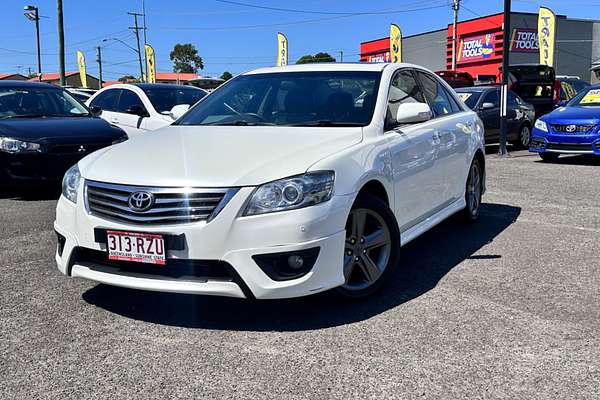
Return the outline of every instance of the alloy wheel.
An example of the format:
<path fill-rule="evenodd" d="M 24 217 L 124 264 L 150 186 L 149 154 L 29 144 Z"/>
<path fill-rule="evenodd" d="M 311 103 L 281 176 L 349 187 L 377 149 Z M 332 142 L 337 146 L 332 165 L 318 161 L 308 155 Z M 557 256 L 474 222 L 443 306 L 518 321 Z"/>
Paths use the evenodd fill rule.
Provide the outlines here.
<path fill-rule="evenodd" d="M 381 276 L 384 272 L 390 259 L 392 241 L 389 228 L 383 217 L 373 210 L 362 208 L 356 208 L 351 211 L 346 228 L 346 238 L 343 268 L 345 282 L 342 288 L 351 291 L 363 290 L 373 285 Z"/>
<path fill-rule="evenodd" d="M 479 163 L 473 162 L 470 169 L 469 174 L 466 191 L 466 197 L 467 207 L 469 212 L 472 217 L 477 217 L 481 203 L 482 192 L 481 177 Z"/>
<path fill-rule="evenodd" d="M 530 143 L 531 133 L 531 131 L 529 127 L 525 125 L 521 128 L 520 137 L 521 144 L 524 148 L 528 148 Z"/>

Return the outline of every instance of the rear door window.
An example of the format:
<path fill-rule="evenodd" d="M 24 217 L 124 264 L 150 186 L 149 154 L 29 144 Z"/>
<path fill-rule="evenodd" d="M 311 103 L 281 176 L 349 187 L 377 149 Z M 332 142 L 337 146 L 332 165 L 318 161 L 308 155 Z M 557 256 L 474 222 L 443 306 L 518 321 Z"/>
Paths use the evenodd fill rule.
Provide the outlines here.
<path fill-rule="evenodd" d="M 121 91 L 121 89 L 111 89 L 98 94 L 90 103 L 90 107 L 98 107 L 103 110 L 108 111 L 116 111 L 118 107 L 118 103 Z"/>
<path fill-rule="evenodd" d="M 141 100 L 137 94 L 130 90 L 123 90 L 118 103 L 117 112 L 123 113 L 127 113 L 127 110 L 129 110 L 133 107 L 139 107 L 144 110 L 146 110 Z"/>

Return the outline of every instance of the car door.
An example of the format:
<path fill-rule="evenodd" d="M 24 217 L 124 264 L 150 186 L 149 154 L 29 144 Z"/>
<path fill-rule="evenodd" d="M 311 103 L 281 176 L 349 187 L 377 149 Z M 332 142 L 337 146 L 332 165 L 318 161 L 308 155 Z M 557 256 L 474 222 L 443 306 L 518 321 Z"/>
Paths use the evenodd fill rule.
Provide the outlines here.
<path fill-rule="evenodd" d="M 438 77 L 425 71 L 417 71 L 417 77 L 422 86 L 425 97 L 433 111 L 434 117 L 431 123 L 437 133 L 437 150 L 435 154 L 435 172 L 432 176 L 438 187 L 436 191 L 438 197 L 431 212 L 436 212 L 448 206 L 463 196 L 465 187 L 464 181 L 467 159 L 470 134 L 475 126 L 475 120 L 473 115 L 463 110 L 458 101 L 450 92 Z"/>
<path fill-rule="evenodd" d="M 500 99 L 499 88 L 493 88 L 483 94 L 478 106 L 478 113 L 484 125 L 485 131 L 485 138 L 486 142 L 491 142 L 499 140 L 500 128 Z M 487 104 L 493 105 L 493 107 L 486 108 Z"/>
<path fill-rule="evenodd" d="M 149 117 L 147 109 L 137 94 L 131 90 L 127 89 L 122 89 L 117 108 L 117 111 L 114 116 L 118 126 L 125 130 L 129 137 L 132 137 L 140 134 L 146 131 L 143 120 Z"/>
<path fill-rule="evenodd" d="M 395 117 L 400 104 L 413 102 L 426 103 L 422 90 L 411 69 L 401 69 L 394 74 L 388 94 L 388 101 L 385 128 L 391 156 L 394 183 L 395 213 L 401 232 L 411 228 L 424 220 L 436 205 L 441 193 L 435 177 L 436 173 L 434 169 L 435 155 L 437 148 L 437 124 L 432 122 L 395 126 Z"/>
<path fill-rule="evenodd" d="M 100 117 L 110 123 L 118 126 L 117 113 L 117 107 L 121 90 L 119 89 L 110 89 L 110 88 L 100 92 L 89 101 L 88 106 L 91 107 L 97 107 L 102 110 Z"/>

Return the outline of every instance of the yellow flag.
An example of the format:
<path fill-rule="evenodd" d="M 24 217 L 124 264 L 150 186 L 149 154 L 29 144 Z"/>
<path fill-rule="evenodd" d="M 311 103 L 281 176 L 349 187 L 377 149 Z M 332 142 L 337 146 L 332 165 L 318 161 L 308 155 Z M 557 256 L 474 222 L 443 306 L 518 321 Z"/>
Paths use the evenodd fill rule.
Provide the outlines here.
<path fill-rule="evenodd" d="M 81 84 L 83 88 L 84 87 L 87 88 L 87 74 L 86 69 L 85 58 L 84 53 L 78 50 L 77 53 L 77 60 L 79 71 Z"/>
<path fill-rule="evenodd" d="M 402 34 L 400 28 L 395 24 L 390 24 L 390 58 L 391 62 L 398 63 L 402 63 Z"/>
<path fill-rule="evenodd" d="M 145 44 L 144 46 L 145 50 L 147 66 L 147 83 L 156 83 L 156 71 L 155 58 L 155 54 L 154 50 L 151 45 Z"/>
<path fill-rule="evenodd" d="M 278 33 L 277 35 L 278 45 L 277 62 L 277 66 L 284 66 L 288 64 L 288 42 L 286 36 L 282 33 Z"/>
<path fill-rule="evenodd" d="M 554 62 L 555 33 L 556 19 L 554 12 L 548 8 L 544 7 L 540 7 L 538 17 L 538 32 L 539 48 L 540 64 L 549 66 L 553 66 Z"/>

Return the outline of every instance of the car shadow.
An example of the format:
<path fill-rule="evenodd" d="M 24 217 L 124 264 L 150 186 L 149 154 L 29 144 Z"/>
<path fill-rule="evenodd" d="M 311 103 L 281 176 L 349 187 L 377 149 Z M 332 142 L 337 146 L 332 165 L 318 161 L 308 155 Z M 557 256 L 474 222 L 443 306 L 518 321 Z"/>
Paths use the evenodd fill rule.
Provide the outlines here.
<path fill-rule="evenodd" d="M 61 192 L 60 185 L 38 184 L 34 184 L 26 186 L 19 186 L 15 187 L 11 186 L 0 186 L 0 199 L 8 199 L 29 201 L 50 200 L 57 200 L 60 196 Z"/>
<path fill-rule="evenodd" d="M 432 289 L 453 268 L 467 259 L 489 260 L 490 264 L 502 255 L 490 254 L 474 255 L 484 246 L 490 242 L 517 220 L 522 209 L 513 206 L 487 203 L 483 206 L 480 220 L 474 224 L 466 224 L 456 215 L 404 247 L 401 253 L 401 262 L 398 268 L 389 276 L 389 280 L 381 291 L 369 298 L 355 301 L 344 300 L 330 292 L 297 299 L 258 301 L 152 292 L 121 288 L 100 284 L 83 293 L 82 297 L 88 303 L 128 318 L 172 326 L 221 330 L 262 331 L 293 331 L 318 329 L 343 325 L 368 319 L 420 296 Z"/>
<path fill-rule="evenodd" d="M 540 159 L 535 162 L 541 163 L 548 164 L 558 164 L 578 166 L 600 166 L 600 156 L 596 155 L 561 155 L 556 161 L 546 162 Z"/>

